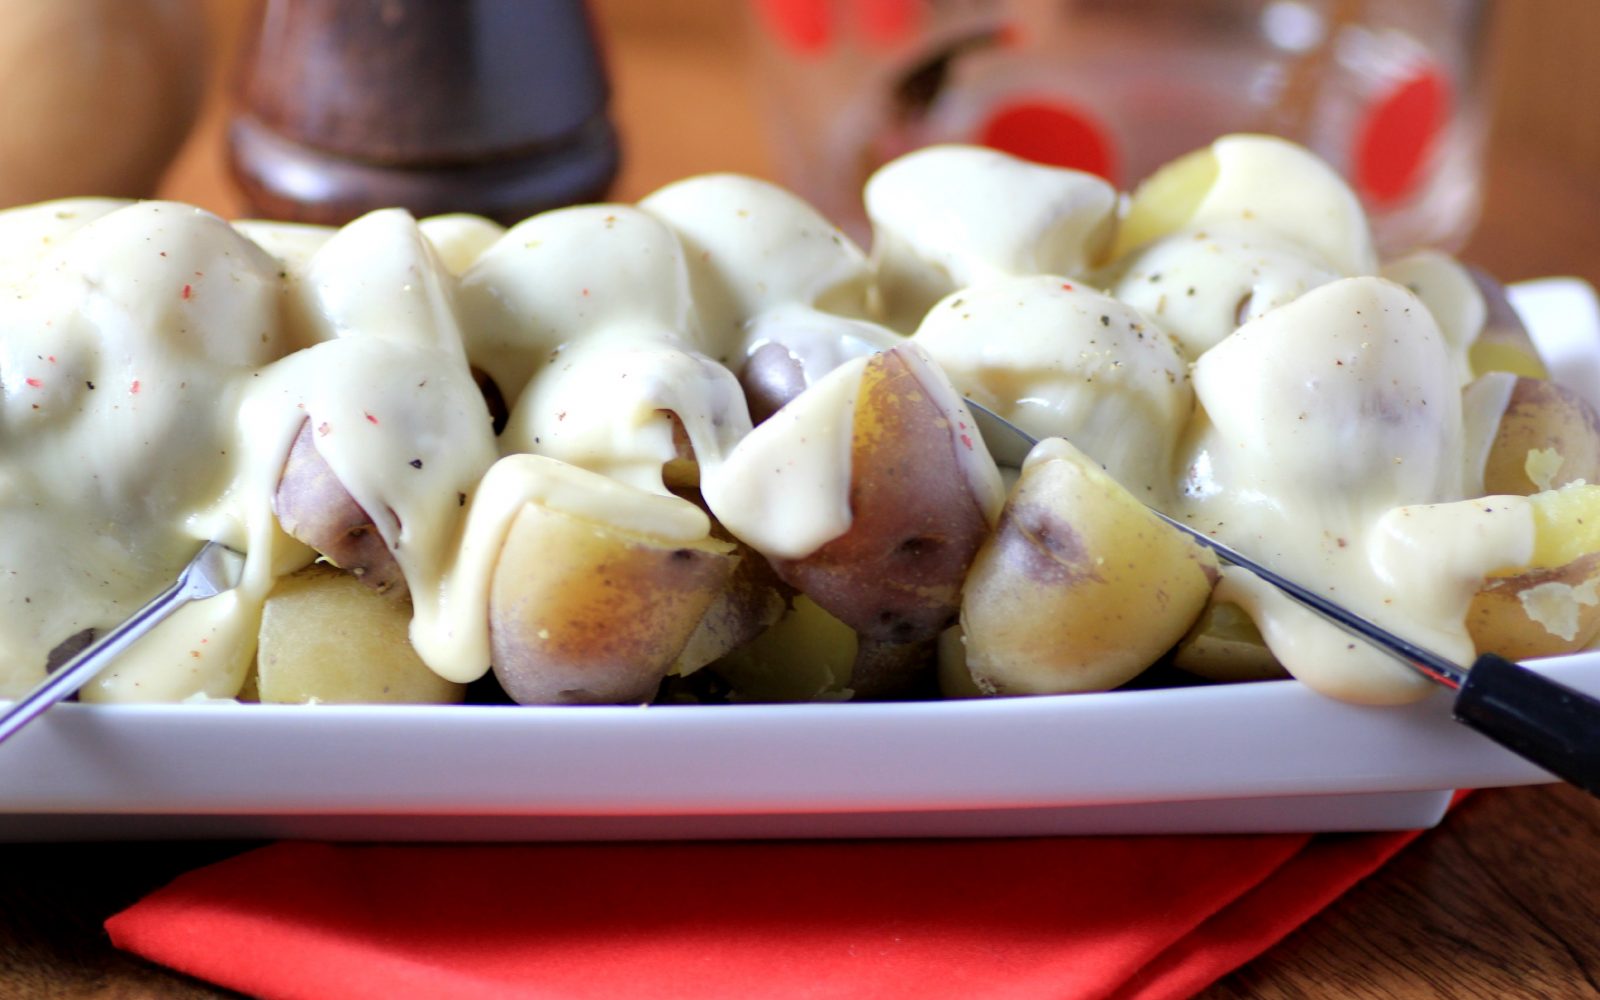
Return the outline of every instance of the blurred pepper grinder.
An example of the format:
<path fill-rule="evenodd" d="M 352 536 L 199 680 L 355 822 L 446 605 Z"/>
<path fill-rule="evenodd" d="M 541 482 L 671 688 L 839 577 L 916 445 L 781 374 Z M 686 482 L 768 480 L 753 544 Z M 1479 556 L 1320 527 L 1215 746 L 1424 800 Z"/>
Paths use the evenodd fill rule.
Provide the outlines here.
<path fill-rule="evenodd" d="M 420 216 L 454 212 L 479 213 L 509 225 L 543 209 L 603 198 L 618 170 L 618 137 L 607 115 L 608 85 L 584 0 L 263 0 L 243 40 L 237 107 L 229 132 L 230 166 L 256 214 L 272 218 L 337 225 L 379 207 L 401 206 Z"/>

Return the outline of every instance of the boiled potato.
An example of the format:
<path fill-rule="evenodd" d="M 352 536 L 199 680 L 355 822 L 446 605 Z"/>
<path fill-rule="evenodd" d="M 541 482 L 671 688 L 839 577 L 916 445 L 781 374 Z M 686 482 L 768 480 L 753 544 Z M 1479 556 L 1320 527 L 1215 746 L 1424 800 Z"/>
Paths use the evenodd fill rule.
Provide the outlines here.
<path fill-rule="evenodd" d="M 378 594 L 353 575 L 319 563 L 279 580 L 265 602 L 261 621 L 254 688 L 259 701 L 281 703 L 448 703 L 461 701 L 465 686 L 445 680 L 427 667 L 414 651 L 407 636 L 411 618 L 409 602 Z"/>
<path fill-rule="evenodd" d="M 1467 617 L 1468 630 L 1479 652 L 1494 652 L 1511 659 L 1564 654 L 1583 648 L 1600 635 L 1600 485 L 1577 484 L 1531 496 L 1535 527 L 1533 557 L 1528 566 L 1505 570 L 1485 582 L 1473 599 Z"/>
<path fill-rule="evenodd" d="M 1134 191 L 1112 252 L 1112 259 L 1176 231 L 1241 221 L 1260 226 L 1313 251 L 1337 271 L 1347 276 L 1375 273 L 1377 259 L 1366 217 L 1357 196 L 1331 167 L 1304 148 L 1284 140 L 1262 135 L 1231 135 L 1163 166 Z"/>
<path fill-rule="evenodd" d="M 938 144 L 911 152 L 883 166 L 869 179 L 862 197 L 873 228 L 872 252 L 881 317 L 890 328 L 910 333 L 934 304 L 952 292 L 1009 276 L 1048 274 L 1069 277 L 1083 274 L 1104 254 L 1111 241 L 1117 202 L 1116 189 L 1100 178 L 1084 172 L 1034 163 L 988 148 Z"/>
<path fill-rule="evenodd" d="M 696 541 L 660 538 L 573 512 L 530 501 L 514 516 L 490 582 L 489 607 L 491 655 L 495 674 L 513 700 L 525 704 L 649 702 L 728 580 L 738 560 L 731 545 L 706 536 Z M 572 469 L 575 484 L 603 478 Z M 686 503 L 669 497 L 650 497 L 650 501 Z"/>
<path fill-rule="evenodd" d="M 863 369 L 854 397 L 849 456 L 849 524 L 844 533 L 802 557 L 771 559 L 779 576 L 869 640 L 887 643 L 918 643 L 933 640 L 957 616 L 962 581 L 975 552 L 988 534 L 999 495 L 999 476 L 961 403 L 942 374 L 919 350 L 907 345 L 870 357 Z"/>
<path fill-rule="evenodd" d="M 988 694 L 1035 694 L 1108 689 L 1119 686 L 1145 669 L 1184 636 L 1201 612 L 1218 575 L 1211 553 L 1160 520 L 1090 459 L 1062 439 L 1046 439 L 1030 453 L 993 537 L 979 551 L 966 582 L 961 614 L 969 669 L 978 687 Z"/>
<path fill-rule="evenodd" d="M 842 699 L 847 696 L 858 651 L 858 639 L 855 632 L 804 595 L 798 595 L 777 622 L 750 642 L 729 653 L 715 664 L 713 670 L 731 685 L 733 700 L 751 702 L 786 702 Z"/>
<path fill-rule="evenodd" d="M 1224 683 L 1282 678 L 1290 676 L 1272 655 L 1255 624 L 1237 604 L 1221 601 L 1212 601 L 1187 635 L 1179 643 L 1174 653 L 1173 665 L 1186 672 L 1210 680 Z"/>
<path fill-rule="evenodd" d="M 780 621 L 787 611 L 789 589 L 778 578 L 764 558 L 752 549 L 728 538 L 737 551 L 737 564 L 731 573 L 726 586 L 717 592 L 672 666 L 671 673 L 680 676 L 689 674 L 735 650 L 745 646 Z M 714 524 L 714 534 L 721 535 Z"/>
<path fill-rule="evenodd" d="M 379 593 L 406 594 L 406 582 L 396 559 L 379 533 L 370 515 L 356 502 L 316 448 L 309 418 L 303 423 L 290 450 L 274 496 L 274 510 L 284 532 L 316 550 L 336 567 L 342 568 Z"/>
<path fill-rule="evenodd" d="M 1527 495 L 1563 486 L 1577 480 L 1600 483 L 1600 417 L 1581 396 L 1552 382 L 1526 377 L 1514 377 L 1500 421 L 1487 453 L 1484 472 L 1484 493 Z"/>

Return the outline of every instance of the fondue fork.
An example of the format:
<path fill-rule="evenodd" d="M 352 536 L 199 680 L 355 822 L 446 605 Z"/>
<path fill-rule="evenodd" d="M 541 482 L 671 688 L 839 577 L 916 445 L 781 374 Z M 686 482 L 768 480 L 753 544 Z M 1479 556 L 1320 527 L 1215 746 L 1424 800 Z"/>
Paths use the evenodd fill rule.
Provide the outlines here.
<path fill-rule="evenodd" d="M 1269 569 L 1213 537 L 1146 505 L 1153 515 L 1214 552 L 1220 560 L 1249 571 L 1300 604 L 1456 694 L 1452 709 L 1454 718 L 1556 776 L 1600 798 L 1600 701 L 1491 653 L 1482 654 L 1467 668 L 1413 643 L 1346 608 Z M 967 398 L 966 403 L 992 456 L 1000 466 L 1018 469 L 1038 439 L 992 411 Z"/>
<path fill-rule="evenodd" d="M 121 624 L 97 639 L 48 676 L 18 701 L 0 712 L 0 744 L 54 705 L 75 692 L 102 670 L 108 663 L 161 622 L 189 602 L 215 596 L 238 585 L 244 558 L 233 549 L 214 541 L 207 543 L 183 570 L 175 582 Z"/>

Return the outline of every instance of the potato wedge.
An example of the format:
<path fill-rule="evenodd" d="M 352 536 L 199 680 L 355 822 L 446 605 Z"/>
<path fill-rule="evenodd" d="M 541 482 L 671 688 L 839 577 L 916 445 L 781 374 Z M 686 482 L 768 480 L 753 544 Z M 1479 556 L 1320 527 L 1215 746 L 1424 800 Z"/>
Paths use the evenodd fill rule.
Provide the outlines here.
<path fill-rule="evenodd" d="M 724 656 L 711 668 L 730 684 L 732 700 L 743 702 L 793 702 L 842 699 L 847 697 L 859 642 L 853 630 L 803 595 L 798 595 L 776 623 L 748 643 Z"/>
<path fill-rule="evenodd" d="M 891 643 L 923 642 L 936 638 L 958 613 L 961 583 L 977 549 L 989 531 L 1000 479 L 957 397 L 937 368 L 910 345 L 872 356 L 865 364 L 855 396 L 849 451 L 849 526 L 844 533 L 802 557 L 772 559 L 778 575 L 869 640 Z"/>
<path fill-rule="evenodd" d="M 748 644 L 780 621 L 786 611 L 791 590 L 779 580 L 766 560 L 752 549 L 737 542 L 729 542 L 736 546 L 737 564 L 730 574 L 727 585 L 717 592 L 672 666 L 671 674 L 686 675 Z"/>
<path fill-rule="evenodd" d="M 465 686 L 445 680 L 427 667 L 412 648 L 408 635 L 411 616 L 409 602 L 378 594 L 352 574 L 318 563 L 279 580 L 266 600 L 261 618 L 254 693 L 262 703 L 452 703 L 461 701 Z"/>
<path fill-rule="evenodd" d="M 1484 493 L 1528 495 L 1557 488 L 1577 480 L 1600 483 L 1600 417 L 1581 396 L 1555 383 L 1533 378 L 1516 376 L 1486 458 L 1484 472 Z"/>
<path fill-rule="evenodd" d="M 1037 694 L 1110 689 L 1140 673 L 1182 638 L 1199 616 L 1218 577 L 1211 553 L 1161 521 L 1089 458 L 1062 439 L 1049 439 L 1034 448 L 1006 505 L 998 529 L 978 553 L 965 584 L 961 615 L 968 667 L 978 687 L 987 694 Z"/>
<path fill-rule="evenodd" d="M 1489 579 L 1474 596 L 1467 617 L 1467 628 L 1479 652 L 1494 652 L 1513 659 L 1565 654 L 1588 646 L 1600 633 L 1600 486 L 1584 484 L 1531 495 L 1535 520 L 1534 555 L 1528 566 L 1505 571 Z"/>
<path fill-rule="evenodd" d="M 1273 656 L 1256 626 L 1237 604 L 1213 600 L 1207 604 L 1205 611 L 1174 651 L 1173 666 L 1188 673 L 1212 681 L 1224 683 L 1283 678 L 1290 676 Z"/>
<path fill-rule="evenodd" d="M 1111 254 L 1111 260 L 1173 232 L 1246 219 L 1315 252 L 1329 265 L 1346 276 L 1375 273 L 1377 257 L 1366 216 L 1357 196 L 1331 167 L 1306 149 L 1285 140 L 1263 135 L 1238 134 L 1221 137 L 1210 146 L 1181 157 L 1161 167 L 1134 191 Z"/>
<path fill-rule="evenodd" d="M 649 701 L 729 579 L 737 561 L 730 545 L 708 536 L 692 544 L 655 538 L 537 503 L 527 503 L 514 517 L 489 585 L 490 650 L 495 673 L 511 698 L 522 704 L 625 703 Z"/>

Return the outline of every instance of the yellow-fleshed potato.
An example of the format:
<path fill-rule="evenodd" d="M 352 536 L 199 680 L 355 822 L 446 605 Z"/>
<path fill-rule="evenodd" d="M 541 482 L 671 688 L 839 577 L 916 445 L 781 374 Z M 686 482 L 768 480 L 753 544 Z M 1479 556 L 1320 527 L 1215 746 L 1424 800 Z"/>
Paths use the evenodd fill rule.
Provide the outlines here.
<path fill-rule="evenodd" d="M 841 700 L 847 696 L 858 648 L 857 634 L 804 595 L 798 595 L 777 622 L 750 642 L 727 654 L 712 667 L 731 686 L 731 700 L 746 702 L 781 702 Z"/>
<path fill-rule="evenodd" d="M 1186 672 L 1213 681 L 1225 683 L 1282 678 L 1289 676 L 1271 653 L 1259 631 L 1246 613 L 1235 603 L 1212 600 L 1190 632 L 1180 642 L 1174 652 L 1173 665 Z"/>
<path fill-rule="evenodd" d="M 1535 519 L 1534 554 L 1528 566 L 1503 571 L 1485 582 L 1473 599 L 1467 617 L 1467 627 L 1478 652 L 1494 652 L 1513 659 L 1565 654 L 1583 648 L 1600 635 L 1600 485 L 1576 484 L 1530 496 Z"/>
<path fill-rule="evenodd" d="M 376 593 L 351 574 L 320 563 L 280 579 L 266 600 L 261 620 L 254 687 L 255 698 L 266 703 L 449 703 L 461 701 L 465 686 L 447 681 L 428 668 L 414 651 L 407 635 L 411 617 L 409 601 Z"/>
<path fill-rule="evenodd" d="M 650 701 L 718 595 L 724 590 L 738 560 L 732 545 L 707 536 L 691 543 L 657 538 L 530 501 L 514 517 L 491 579 L 489 599 L 490 648 L 495 675 L 512 699 L 523 704 L 640 703 Z"/>
<path fill-rule="evenodd" d="M 1110 689 L 1140 673 L 1182 638 L 1202 611 L 1217 577 L 1216 561 L 1209 551 L 1158 519 L 1090 459 L 1062 439 L 1046 439 L 1031 452 L 1003 512 L 998 529 L 978 553 L 966 581 L 961 614 L 968 667 L 977 686 L 988 694 L 1037 694 Z"/>
<path fill-rule="evenodd" d="M 779 576 L 869 640 L 891 644 L 931 642 L 956 617 L 961 585 L 970 562 L 990 530 L 992 500 L 979 494 L 991 487 L 998 499 L 999 476 L 971 425 L 959 398 L 936 367 L 909 346 L 871 356 L 856 389 L 849 455 L 849 528 L 803 558 L 771 560 Z"/>
<path fill-rule="evenodd" d="M 1576 393 L 1552 382 L 1526 377 L 1515 377 L 1484 465 L 1484 493 L 1528 495 L 1560 487 L 1577 480 L 1600 483 L 1600 415 Z"/>
<path fill-rule="evenodd" d="M 1372 274 L 1377 268 L 1377 258 L 1367 220 L 1358 198 L 1335 170 L 1304 148 L 1278 138 L 1262 135 L 1238 134 L 1223 137 L 1206 148 L 1185 155 L 1161 167 L 1134 191 L 1111 253 L 1111 259 L 1179 230 L 1243 221 L 1260 226 L 1315 252 L 1329 265 L 1344 275 Z"/>

